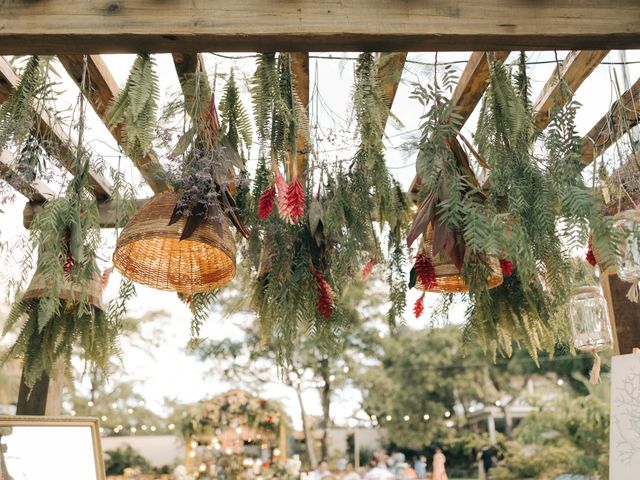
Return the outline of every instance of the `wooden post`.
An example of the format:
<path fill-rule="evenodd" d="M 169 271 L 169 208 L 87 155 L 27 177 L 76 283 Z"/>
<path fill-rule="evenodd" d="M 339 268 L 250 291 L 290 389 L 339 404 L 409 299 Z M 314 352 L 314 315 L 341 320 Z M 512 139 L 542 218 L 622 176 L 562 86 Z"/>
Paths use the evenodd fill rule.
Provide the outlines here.
<path fill-rule="evenodd" d="M 291 55 L 291 67 L 295 90 L 302 105 L 304 106 L 308 117 L 309 93 L 309 52 L 294 52 L 289 55 Z M 291 160 L 289 166 L 289 177 L 292 181 L 296 173 L 299 178 L 303 178 L 306 164 L 308 149 L 308 139 L 304 132 L 306 129 L 299 128 L 296 140 L 296 158 Z"/>
<path fill-rule="evenodd" d="M 357 473 L 358 472 L 360 468 L 360 448 L 359 429 L 356 427 L 353 434 L 354 438 L 354 469 Z"/>
<path fill-rule="evenodd" d="M 280 421 L 279 430 L 279 451 L 280 449 L 279 463 L 285 464 L 287 460 L 287 438 L 286 427 L 284 421 Z"/>
<path fill-rule="evenodd" d="M 23 415 L 56 416 L 61 415 L 62 397 L 62 393 L 65 377 L 65 365 L 61 358 L 56 362 L 51 376 L 45 373 L 35 384 L 31 389 L 26 385 L 23 372 L 20 384 L 18 401 L 16 415 Z"/>
<path fill-rule="evenodd" d="M 614 354 L 628 354 L 633 352 L 633 348 L 640 346 L 640 305 L 636 303 L 631 302 L 626 296 L 631 284 L 623 281 L 615 273 L 610 275 L 602 275 L 601 282 L 604 294 L 609 306 L 609 313 L 612 329 L 614 344 Z"/>

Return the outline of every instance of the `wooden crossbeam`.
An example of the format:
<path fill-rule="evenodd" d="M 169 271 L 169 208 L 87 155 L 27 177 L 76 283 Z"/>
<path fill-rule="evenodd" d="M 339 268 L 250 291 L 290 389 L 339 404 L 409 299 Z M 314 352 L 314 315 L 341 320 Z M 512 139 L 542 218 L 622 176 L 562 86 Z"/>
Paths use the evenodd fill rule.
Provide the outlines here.
<path fill-rule="evenodd" d="M 607 113 L 603 116 L 583 138 L 583 145 L 581 155 L 581 161 L 584 166 L 588 165 L 619 139 L 624 133 L 628 132 L 631 128 L 640 123 L 640 77 L 611 107 Z"/>
<path fill-rule="evenodd" d="M 490 53 L 477 51 L 472 53 L 460 77 L 452 96 L 452 103 L 457 106 L 456 113 L 461 116 L 461 126 L 465 123 L 471 115 L 482 97 L 488 86 L 490 62 L 488 56 L 498 61 L 504 61 L 510 53 L 506 51 L 499 51 Z M 419 176 L 417 174 L 412 181 L 409 190 L 409 195 L 413 197 L 418 193 L 421 184 Z"/>
<path fill-rule="evenodd" d="M 103 119 L 111 101 L 118 93 L 119 89 L 118 85 L 103 59 L 98 55 L 88 55 L 87 60 L 87 77 L 90 87 L 87 99 L 101 119 Z M 166 172 L 160 163 L 157 154 L 152 150 L 143 157 L 133 161 L 143 177 L 155 193 L 161 192 L 170 189 L 167 179 Z M 84 67 L 83 55 L 62 55 L 58 57 L 67 72 L 77 85 L 81 85 Z M 125 140 L 124 133 L 120 125 L 110 129 L 113 136 L 124 151 Z"/>
<path fill-rule="evenodd" d="M 70 173 L 75 173 L 75 148 L 71 139 L 64 130 L 62 126 L 53 115 L 47 109 L 40 109 L 36 113 L 35 125 L 34 127 L 41 135 L 50 141 L 44 142 L 44 147 L 50 155 L 56 158 Z M 109 198 L 112 191 L 112 187 L 109 181 L 101 174 L 91 169 L 89 175 L 89 181 L 92 189 L 97 199 L 102 200 Z M 19 78 L 13 68 L 4 58 L 0 57 L 0 82 L 3 86 L 2 89 L 13 91 L 19 84 Z"/>
<path fill-rule="evenodd" d="M 543 129 L 549 124 L 551 111 L 554 106 L 562 106 L 569 100 L 570 96 L 563 94 L 560 79 L 568 86 L 571 92 L 575 92 L 608 54 L 610 50 L 595 50 L 591 51 L 571 51 L 559 66 L 555 68 L 538 97 L 534 103 L 534 110 L 536 113 L 535 122 L 538 127 Z"/>
<path fill-rule="evenodd" d="M 54 192 L 43 182 L 37 179 L 31 182 L 25 179 L 15 168 L 15 157 L 9 150 L 2 150 L 0 153 L 0 177 L 10 185 L 17 191 L 32 201 L 41 203 L 55 196 Z"/>
<path fill-rule="evenodd" d="M 0 20 L 0 54 L 57 54 L 210 51 L 457 51 L 483 50 L 640 48 L 640 3 L 636 0 L 616 0 L 614 5 L 600 0 L 558 0 L 550 1 L 514 0 L 436 0 L 407 2 L 371 0 L 299 0 L 292 2 L 277 0 L 217 0 L 214 7 L 207 1 L 177 0 L 162 2 L 143 0 L 50 0 L 37 2 L 30 0 L 11 0 L 3 2 Z"/>
<path fill-rule="evenodd" d="M 376 60 L 378 65 L 378 84 L 383 97 L 386 103 L 387 108 L 390 110 L 393 104 L 401 78 L 407 56 L 407 52 L 393 52 L 389 53 L 379 53 Z"/>
<path fill-rule="evenodd" d="M 291 67 L 294 86 L 299 100 L 304 107 L 308 117 L 309 110 L 308 109 L 310 95 L 309 92 L 309 52 L 293 52 L 291 55 Z M 289 166 L 289 178 L 293 179 L 296 173 L 301 179 L 304 175 L 307 161 L 309 140 L 304 131 L 305 129 L 299 128 L 296 139 L 296 157 L 290 159 Z"/>
<path fill-rule="evenodd" d="M 111 199 L 97 202 L 98 212 L 98 219 L 100 228 L 108 228 L 123 227 L 124 223 L 122 217 L 122 207 L 117 204 L 115 200 Z M 39 202 L 28 202 L 23 211 L 23 226 L 28 229 L 36 215 L 43 211 L 44 205 Z M 138 199 L 136 202 L 136 210 L 140 209 L 148 199 Z"/>

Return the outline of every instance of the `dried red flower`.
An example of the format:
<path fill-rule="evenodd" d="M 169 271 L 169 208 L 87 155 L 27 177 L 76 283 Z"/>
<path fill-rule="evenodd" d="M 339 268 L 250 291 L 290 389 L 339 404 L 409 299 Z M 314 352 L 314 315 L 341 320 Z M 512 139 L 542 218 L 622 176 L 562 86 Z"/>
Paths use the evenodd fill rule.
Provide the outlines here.
<path fill-rule="evenodd" d="M 303 188 L 298 178 L 295 178 L 288 188 L 285 196 L 286 210 L 290 213 L 291 219 L 294 223 L 300 221 L 304 215 L 305 197 Z"/>
<path fill-rule="evenodd" d="M 586 255 L 586 261 L 591 265 L 594 267 L 597 265 L 597 261 L 593 251 L 591 248 L 589 248 Z"/>
<path fill-rule="evenodd" d="M 273 210 L 275 201 L 276 191 L 275 185 L 271 185 L 271 186 L 264 190 L 264 191 L 259 198 L 258 203 L 258 215 L 263 221 L 267 218 Z"/>
<path fill-rule="evenodd" d="M 414 266 L 418 281 L 424 290 L 430 290 L 436 287 L 437 281 L 436 282 L 435 270 L 430 257 L 424 253 L 419 253 L 416 257 L 416 261 Z"/>
<path fill-rule="evenodd" d="M 365 265 L 362 270 L 361 273 L 361 277 L 363 281 L 366 281 L 370 275 L 374 267 L 377 263 L 377 259 L 375 258 L 371 258 Z"/>
<path fill-rule="evenodd" d="M 513 272 L 513 264 L 510 260 L 506 259 L 500 259 L 500 266 L 502 273 L 505 278 L 512 276 Z"/>
<path fill-rule="evenodd" d="M 415 302 L 413 311 L 415 316 L 415 318 L 419 318 L 421 316 L 424 311 L 424 292 Z"/>
<path fill-rule="evenodd" d="M 331 287 L 325 278 L 323 272 L 313 269 L 312 272 L 315 278 L 316 282 L 318 296 L 317 303 L 317 308 L 319 312 L 327 321 L 332 315 L 335 307 L 334 300 L 335 295 Z"/>

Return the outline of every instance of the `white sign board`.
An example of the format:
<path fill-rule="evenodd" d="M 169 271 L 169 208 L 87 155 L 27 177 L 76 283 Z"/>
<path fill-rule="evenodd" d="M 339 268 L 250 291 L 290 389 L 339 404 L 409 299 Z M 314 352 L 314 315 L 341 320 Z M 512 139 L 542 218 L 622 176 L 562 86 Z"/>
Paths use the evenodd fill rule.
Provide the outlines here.
<path fill-rule="evenodd" d="M 610 473 L 609 478 L 616 480 L 638 480 L 640 473 L 640 354 L 631 354 L 612 357 L 611 396 L 610 456 Z"/>

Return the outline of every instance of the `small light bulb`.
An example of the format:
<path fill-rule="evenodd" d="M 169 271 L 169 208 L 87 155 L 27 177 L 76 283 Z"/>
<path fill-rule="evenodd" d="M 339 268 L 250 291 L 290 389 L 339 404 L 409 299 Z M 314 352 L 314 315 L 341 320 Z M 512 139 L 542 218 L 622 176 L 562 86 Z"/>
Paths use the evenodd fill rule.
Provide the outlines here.
<path fill-rule="evenodd" d="M 429 414 L 425 414 L 423 417 L 424 420 L 427 421 L 428 421 L 430 417 Z"/>
<path fill-rule="evenodd" d="M 390 421 L 392 420 L 392 416 L 391 415 L 387 415 L 385 419 L 387 420 L 385 421 Z"/>
<path fill-rule="evenodd" d="M 409 415 L 405 415 L 403 418 L 405 422 L 409 421 L 410 420 L 410 416 Z"/>

